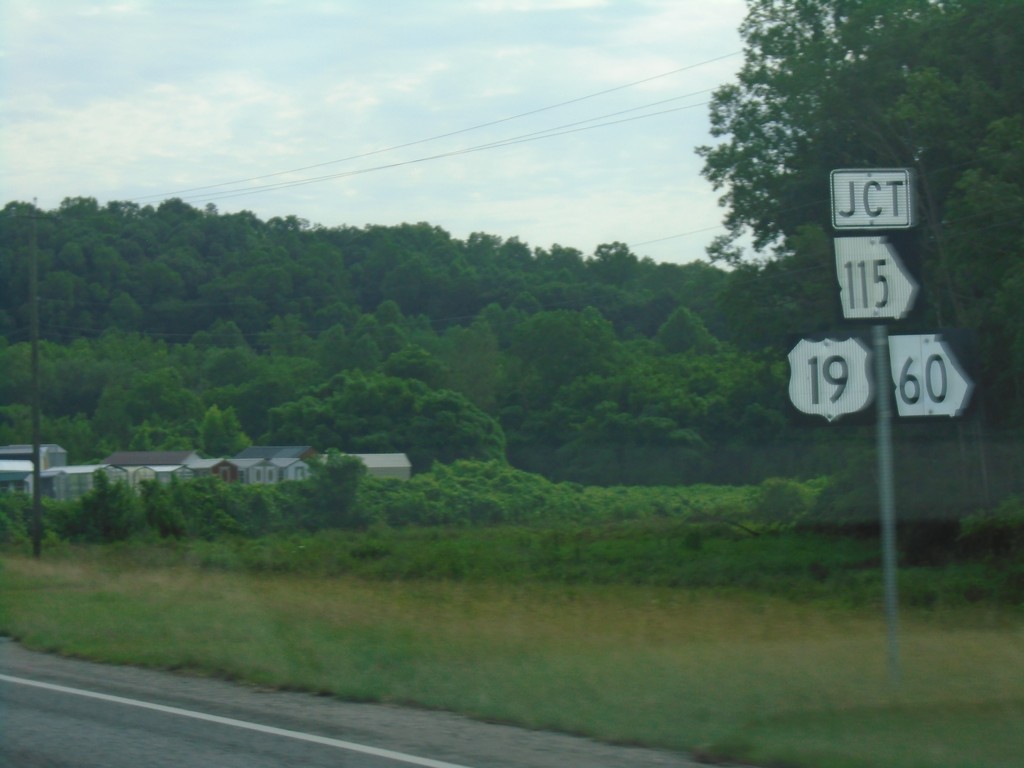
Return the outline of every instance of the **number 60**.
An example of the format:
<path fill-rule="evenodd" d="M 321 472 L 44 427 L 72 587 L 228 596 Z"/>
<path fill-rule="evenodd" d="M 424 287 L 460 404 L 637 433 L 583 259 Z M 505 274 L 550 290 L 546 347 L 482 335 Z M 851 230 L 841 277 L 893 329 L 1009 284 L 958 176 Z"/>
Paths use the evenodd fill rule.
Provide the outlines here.
<path fill-rule="evenodd" d="M 946 398 L 948 387 L 948 376 L 945 360 L 941 355 L 933 354 L 928 357 L 924 365 L 923 379 L 925 392 L 932 403 L 942 403 Z M 902 368 L 898 385 L 899 395 L 904 402 L 910 405 L 916 404 L 920 400 L 922 393 L 921 381 L 911 371 L 915 362 L 914 358 L 908 358 Z"/>

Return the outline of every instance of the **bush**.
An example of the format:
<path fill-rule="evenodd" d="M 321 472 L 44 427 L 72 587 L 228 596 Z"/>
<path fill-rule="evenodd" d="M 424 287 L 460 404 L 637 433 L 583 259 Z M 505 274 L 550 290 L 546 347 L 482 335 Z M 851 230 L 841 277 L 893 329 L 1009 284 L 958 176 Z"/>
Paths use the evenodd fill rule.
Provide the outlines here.
<path fill-rule="evenodd" d="M 958 542 L 964 554 L 971 556 L 984 556 L 1002 559 L 1017 558 L 1024 554 L 1024 497 L 1012 496 L 1005 499 L 992 513 L 973 515 L 961 521 Z"/>
<path fill-rule="evenodd" d="M 29 539 L 29 533 L 28 526 L 31 515 L 31 500 L 29 496 L 19 493 L 0 493 L 0 544 L 18 545 L 26 543 Z"/>
<path fill-rule="evenodd" d="M 145 520 L 140 500 L 128 485 L 120 481 L 112 482 L 104 472 L 98 472 L 95 477 L 93 488 L 80 498 L 77 504 L 61 506 L 59 513 L 53 516 L 53 529 L 62 538 L 91 543 L 106 543 L 126 540 L 144 528 Z"/>
<path fill-rule="evenodd" d="M 375 520 L 356 504 L 358 489 L 367 472 L 362 460 L 332 451 L 324 462 L 312 464 L 312 479 L 289 486 L 291 510 L 295 520 L 304 530 L 313 531 L 329 529 L 363 529 Z"/>
<path fill-rule="evenodd" d="M 793 480 L 781 478 L 768 478 L 762 482 L 758 489 L 753 509 L 756 520 L 763 523 L 786 526 L 802 520 L 811 510 L 813 505 L 813 492 L 805 485 Z"/>

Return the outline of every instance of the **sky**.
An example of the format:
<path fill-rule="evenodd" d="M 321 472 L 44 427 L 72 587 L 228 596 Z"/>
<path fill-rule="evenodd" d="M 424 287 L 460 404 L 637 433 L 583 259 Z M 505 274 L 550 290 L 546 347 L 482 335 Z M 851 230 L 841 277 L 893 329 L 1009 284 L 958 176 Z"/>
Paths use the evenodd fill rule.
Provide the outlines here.
<path fill-rule="evenodd" d="M 704 248 L 721 229 L 720 194 L 702 177 L 695 147 L 710 143 L 708 104 L 713 89 L 732 80 L 743 61 L 738 28 L 746 10 L 742 0 L 81 0 L 0 0 L 0 199 L 32 202 L 49 211 L 69 196 L 152 204 L 173 197 L 228 213 L 247 209 L 263 219 L 292 215 L 324 227 L 430 223 L 462 240 L 477 231 L 547 249 L 556 244 L 591 254 L 602 243 L 624 242 L 639 256 L 676 264 L 705 258 Z"/>

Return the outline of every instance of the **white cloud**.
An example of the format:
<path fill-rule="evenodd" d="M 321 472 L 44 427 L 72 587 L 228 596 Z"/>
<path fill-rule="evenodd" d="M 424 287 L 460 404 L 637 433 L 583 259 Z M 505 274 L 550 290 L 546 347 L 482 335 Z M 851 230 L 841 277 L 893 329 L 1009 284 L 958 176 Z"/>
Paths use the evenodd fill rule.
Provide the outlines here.
<path fill-rule="evenodd" d="M 536 12 L 566 10 L 579 10 L 604 7 L 608 5 L 608 0 L 481 0 L 473 5 L 480 11 L 490 13 L 517 12 Z"/>
<path fill-rule="evenodd" d="M 708 142 L 706 106 L 439 160 L 413 161 L 626 110 L 721 84 L 740 65 L 739 57 L 708 64 L 708 60 L 737 50 L 743 0 L 609 3 L 586 0 L 484 0 L 475 4 L 438 0 L 403 4 L 401 12 L 376 4 L 309 1 L 225 3 L 93 2 L 86 6 L 53 0 L 10 0 L 3 10 L 4 143 L 0 192 L 6 200 L 39 197 L 41 206 L 54 206 L 65 196 L 91 195 L 113 200 L 277 174 L 258 183 L 329 175 L 397 163 L 408 165 L 244 197 L 212 199 L 222 210 L 250 209 L 263 216 L 294 214 L 327 226 L 428 220 L 461 236 L 480 230 L 545 246 L 556 242 L 588 252 L 599 242 L 652 240 L 719 222 L 714 193 L 700 177 L 693 146 Z M 690 65 L 698 66 L 633 87 L 618 87 Z M 689 238 L 688 258 L 700 257 L 706 239 Z M 707 96 L 666 104 L 661 109 L 704 101 Z M 357 160 L 334 162 L 364 153 L 376 153 Z M 296 175 L 281 172 L 318 165 Z"/>

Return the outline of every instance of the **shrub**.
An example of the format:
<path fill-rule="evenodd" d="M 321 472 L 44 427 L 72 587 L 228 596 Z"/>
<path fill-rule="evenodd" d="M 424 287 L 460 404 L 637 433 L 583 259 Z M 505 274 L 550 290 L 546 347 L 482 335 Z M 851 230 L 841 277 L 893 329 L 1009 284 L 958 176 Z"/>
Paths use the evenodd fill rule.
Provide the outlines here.
<path fill-rule="evenodd" d="M 128 485 L 122 481 L 112 482 L 105 473 L 100 472 L 95 475 L 94 485 L 79 501 L 77 509 L 73 506 L 66 508 L 66 512 L 54 525 L 56 532 L 64 538 L 91 543 L 106 543 L 125 540 L 143 529 L 145 520 L 139 499 Z"/>
<path fill-rule="evenodd" d="M 976 556 L 989 556 L 997 558 L 1016 558 L 1024 553 L 1024 497 L 1012 496 L 1006 499 L 991 513 L 973 515 L 961 521 L 958 542 L 964 554 Z"/>
<path fill-rule="evenodd" d="M 28 495 L 17 493 L 0 493 L 0 544 L 23 544 L 29 540 L 28 523 L 31 513 L 31 500 Z"/>
<path fill-rule="evenodd" d="M 782 478 L 769 478 L 760 483 L 753 509 L 756 518 L 759 522 L 786 526 L 802 519 L 812 510 L 813 500 L 812 491 L 804 485 L 796 481 Z"/>
<path fill-rule="evenodd" d="M 312 479 L 291 486 L 293 511 L 302 527 L 310 531 L 329 529 L 363 529 L 373 522 L 373 518 L 363 512 L 356 503 L 359 485 L 366 473 L 365 465 L 357 458 L 332 451 L 324 462 L 312 465 Z"/>
<path fill-rule="evenodd" d="M 186 527 L 184 517 L 180 509 L 174 505 L 169 493 L 156 481 L 146 481 L 142 484 L 140 495 L 144 517 L 148 526 L 159 534 L 162 539 L 170 537 L 179 538 L 185 534 Z"/>

